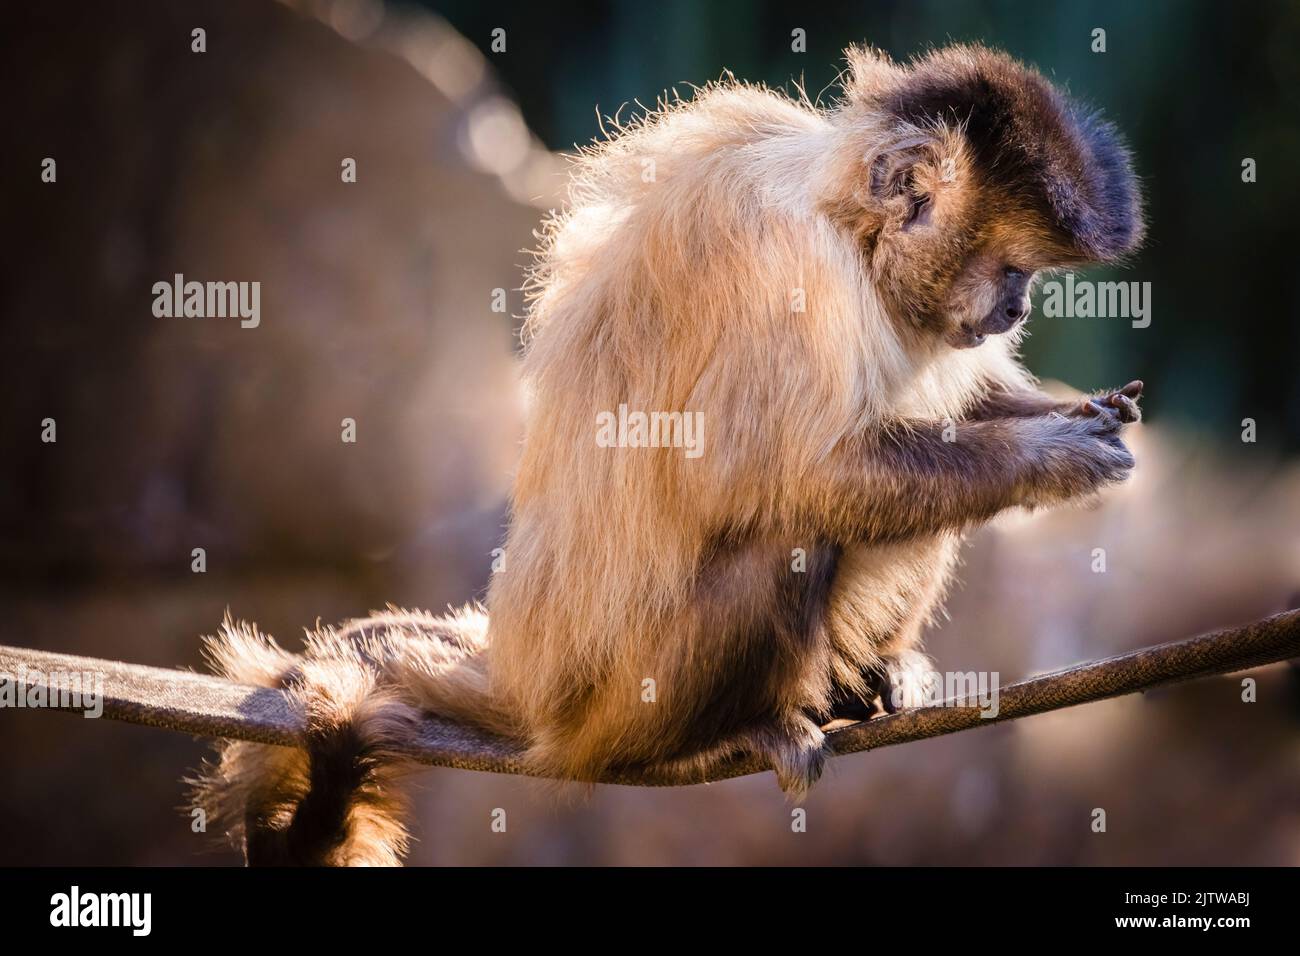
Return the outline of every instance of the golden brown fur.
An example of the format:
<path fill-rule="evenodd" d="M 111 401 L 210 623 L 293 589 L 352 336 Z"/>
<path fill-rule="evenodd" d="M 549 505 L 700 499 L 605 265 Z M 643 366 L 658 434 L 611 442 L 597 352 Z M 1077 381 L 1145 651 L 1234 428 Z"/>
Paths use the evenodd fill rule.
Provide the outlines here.
<path fill-rule="evenodd" d="M 991 51 L 953 47 L 908 68 L 854 49 L 843 101 L 830 111 L 740 82 L 720 83 L 630 126 L 576 158 L 570 208 L 547 224 L 534 274 L 524 370 L 530 393 L 529 429 L 514 487 L 505 569 L 493 577 L 485 615 L 473 609 L 451 618 L 393 612 L 317 634 L 301 660 L 237 628 L 215 643 L 220 671 L 238 680 L 293 688 L 323 741 L 351 718 L 359 772 L 329 809 L 347 832 L 311 841 L 311 770 L 334 752 L 322 743 L 311 757 L 262 745 L 228 744 L 199 795 L 238 827 L 248 814 L 250 857 L 283 862 L 393 862 L 405 835 L 382 806 L 394 793 L 390 758 L 421 711 L 435 712 L 521 739 L 539 768 L 559 778 L 592 779 L 617 766 L 669 761 L 713 762 L 741 750 L 768 756 L 784 789 L 801 793 L 821 772 L 824 722 L 885 690 L 916 699 L 920 633 L 941 602 L 963 531 L 1010 507 L 1055 504 L 1121 479 L 1133 463 L 1115 431 L 1137 411 L 1123 396 L 1088 414 L 1041 397 L 1014 356 L 1018 327 L 1001 313 L 1039 269 L 1123 254 L 1141 234 L 1126 156 L 1104 128 L 1078 118 L 1038 75 Z M 701 414 L 707 443 L 697 458 L 677 448 L 601 447 L 595 440 L 597 415 L 620 407 Z M 1023 149 L 1005 130 L 1038 130 L 1045 154 Z"/>

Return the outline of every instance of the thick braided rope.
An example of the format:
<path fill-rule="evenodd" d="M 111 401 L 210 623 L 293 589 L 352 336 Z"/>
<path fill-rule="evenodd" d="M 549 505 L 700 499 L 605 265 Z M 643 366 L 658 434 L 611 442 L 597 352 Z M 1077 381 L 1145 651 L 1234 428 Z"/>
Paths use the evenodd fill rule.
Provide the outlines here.
<path fill-rule="evenodd" d="M 1034 677 L 1000 688 L 997 716 L 983 717 L 978 706 L 957 706 L 955 700 L 885 716 L 827 733 L 832 753 L 842 755 L 942 735 L 1153 688 L 1165 684 L 1230 672 L 1300 657 L 1300 611 L 1289 611 L 1263 620 Z M 304 722 L 281 691 L 235 684 L 206 675 L 0 645 L 0 676 L 53 691 L 58 687 L 50 675 L 94 673 L 103 680 L 103 717 L 193 734 L 291 746 L 301 743 Z M 510 774 L 529 774 L 516 743 L 438 718 L 428 717 L 409 756 L 425 764 Z M 646 786 L 687 785 L 731 778 L 770 769 L 759 758 L 739 757 L 707 775 L 692 767 L 627 771 L 605 777 L 598 782 Z"/>

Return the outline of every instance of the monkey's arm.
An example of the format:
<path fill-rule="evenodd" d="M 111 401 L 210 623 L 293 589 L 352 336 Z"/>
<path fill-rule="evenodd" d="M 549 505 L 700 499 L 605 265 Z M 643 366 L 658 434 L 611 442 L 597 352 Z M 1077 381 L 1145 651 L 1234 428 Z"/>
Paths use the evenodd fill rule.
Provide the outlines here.
<path fill-rule="evenodd" d="M 1076 400 L 1061 401 L 1036 390 L 995 385 L 990 388 L 967 414 L 970 421 L 985 421 L 1012 418 L 1027 418 L 1056 413 L 1064 415 L 1093 415 L 1102 411 L 1117 416 L 1122 423 L 1132 423 L 1141 419 L 1137 401 L 1143 390 L 1142 381 L 1133 381 L 1119 390 L 1101 393 Z"/>
<path fill-rule="evenodd" d="M 1037 390 L 1014 388 L 997 385 L 985 392 L 967 414 L 966 419 L 973 421 L 987 421 L 997 419 L 1034 417 L 1055 412 L 1065 414 L 1079 405 L 1079 401 L 1061 401 Z"/>
<path fill-rule="evenodd" d="M 842 441 L 817 470 L 800 518 L 812 521 L 833 540 L 887 541 L 965 528 L 986 521 L 1007 507 L 1049 504 L 1092 492 L 1124 477 L 1135 462 L 1117 435 L 1120 423 L 1114 415 L 1089 417 L 1010 418 L 958 422 L 950 432 L 936 422 L 907 422 Z"/>

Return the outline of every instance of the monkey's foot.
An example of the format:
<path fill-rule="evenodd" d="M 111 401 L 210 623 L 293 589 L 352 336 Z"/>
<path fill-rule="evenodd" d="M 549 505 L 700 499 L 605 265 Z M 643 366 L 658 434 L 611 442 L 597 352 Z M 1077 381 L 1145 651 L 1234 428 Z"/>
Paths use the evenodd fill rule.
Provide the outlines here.
<path fill-rule="evenodd" d="M 920 651 L 908 650 L 885 658 L 880 669 L 869 676 L 869 685 L 877 694 L 880 705 L 886 713 L 923 706 L 927 700 L 927 689 L 932 673 L 932 661 Z"/>
<path fill-rule="evenodd" d="M 800 799 L 820 777 L 826 760 L 825 735 L 815 722 L 802 716 L 785 721 L 782 725 L 753 731 L 748 736 L 747 747 L 764 755 L 770 761 L 780 787 L 792 799 Z"/>
<path fill-rule="evenodd" d="M 880 700 L 880 692 L 875 683 L 875 674 L 868 677 L 868 690 L 865 697 L 861 698 L 842 690 L 832 702 L 827 712 L 821 716 L 820 725 L 823 730 L 834 729 L 849 723 L 866 721 L 885 712 Z"/>
<path fill-rule="evenodd" d="M 881 666 L 863 674 L 867 692 L 861 697 L 840 688 L 821 724 L 823 730 L 836 729 L 849 723 L 864 721 L 901 710 L 921 706 L 928 702 L 927 692 L 932 676 L 932 661 L 920 651 L 910 650 L 882 658 Z"/>

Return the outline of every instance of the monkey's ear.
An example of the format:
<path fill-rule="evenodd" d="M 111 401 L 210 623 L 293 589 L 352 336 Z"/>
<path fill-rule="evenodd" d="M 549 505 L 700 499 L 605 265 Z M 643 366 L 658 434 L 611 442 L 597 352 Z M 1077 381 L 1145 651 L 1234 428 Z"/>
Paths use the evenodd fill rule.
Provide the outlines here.
<path fill-rule="evenodd" d="M 870 159 L 868 185 L 871 198 L 881 204 L 911 193 L 914 181 L 913 171 L 918 163 L 928 158 L 934 142 L 933 137 L 920 133 L 902 137 L 878 152 Z"/>

